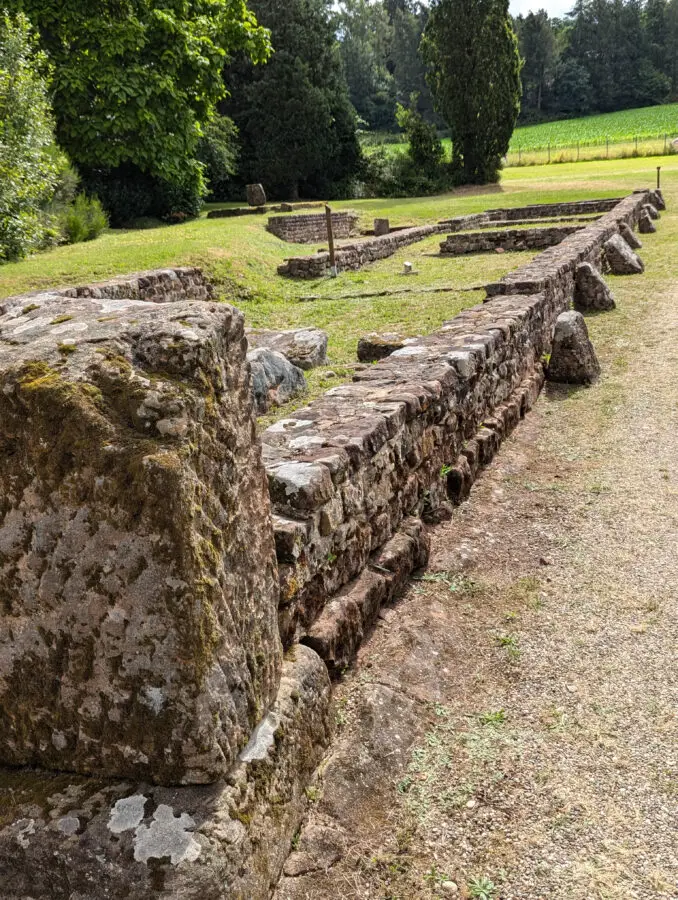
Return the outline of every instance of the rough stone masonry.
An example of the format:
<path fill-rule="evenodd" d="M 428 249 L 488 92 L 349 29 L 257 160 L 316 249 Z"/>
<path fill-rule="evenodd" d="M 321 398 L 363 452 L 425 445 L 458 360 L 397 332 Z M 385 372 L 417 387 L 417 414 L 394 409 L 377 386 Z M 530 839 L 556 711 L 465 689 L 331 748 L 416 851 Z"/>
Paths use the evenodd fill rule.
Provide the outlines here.
<path fill-rule="evenodd" d="M 276 621 L 277 576 L 266 483 L 255 435 L 242 315 L 229 306 L 196 302 L 151 303 L 132 299 L 44 295 L 3 304 L 0 319 L 1 362 L 0 371 L 0 665 L 0 762 L 111 776 L 142 776 L 161 783 L 203 783 L 225 776 L 275 698 L 282 664 Z"/>
<path fill-rule="evenodd" d="M 315 651 L 335 670 L 348 663 L 367 626 L 427 555 L 426 532 L 416 514 L 467 494 L 473 479 L 538 394 L 556 317 L 570 304 L 579 262 L 601 263 L 604 243 L 625 223 L 635 224 L 647 194 L 639 194 L 494 287 L 486 304 L 466 311 L 435 333 L 400 351 L 266 432 L 267 492 L 256 441 L 241 315 L 227 306 L 186 301 L 187 291 L 168 274 L 168 304 L 158 280 L 153 304 L 123 293 L 141 289 L 141 276 L 122 286 L 97 285 L 0 303 L 0 415 L 3 425 L 0 461 L 0 692 L 2 760 L 118 776 L 109 780 L 50 772 L 0 769 L 0 865 L 3 900 L 145 900 L 156 895 L 187 900 L 259 900 L 269 896 L 304 811 L 304 787 L 329 740 L 327 671 Z M 289 648 L 283 663 L 275 618 L 278 595 L 268 494 L 275 505 L 275 543 L 283 591 L 279 624 Z"/>

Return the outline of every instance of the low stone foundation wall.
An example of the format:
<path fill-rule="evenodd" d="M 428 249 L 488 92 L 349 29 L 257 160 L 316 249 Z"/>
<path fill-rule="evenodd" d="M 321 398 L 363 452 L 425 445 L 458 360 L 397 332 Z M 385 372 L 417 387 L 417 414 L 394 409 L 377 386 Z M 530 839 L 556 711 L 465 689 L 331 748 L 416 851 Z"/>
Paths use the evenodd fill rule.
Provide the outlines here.
<path fill-rule="evenodd" d="M 578 231 L 563 240 L 559 245 L 549 248 L 532 261 L 505 276 L 499 281 L 486 286 L 488 299 L 508 294 L 531 294 L 542 291 L 552 294 L 562 302 L 573 297 L 574 289 L 575 270 L 579 262 L 590 262 L 599 269 L 601 262 L 602 249 L 605 242 L 619 231 L 620 224 L 625 223 L 633 227 L 637 224 L 643 205 L 648 202 L 648 192 L 632 194 L 617 203 L 614 208 L 586 228 Z"/>
<path fill-rule="evenodd" d="M 435 234 L 467 230 L 487 225 L 494 221 L 530 220 L 561 215 L 589 214 L 609 211 L 620 201 L 604 199 L 490 210 L 482 213 L 445 220 L 435 225 L 417 226 L 379 237 L 375 237 L 338 248 L 335 257 L 339 271 L 357 271 L 365 265 L 391 256 L 401 248 L 420 241 Z M 321 252 L 313 255 L 290 258 L 277 268 L 279 275 L 295 278 L 312 279 L 323 277 L 329 273 L 330 267 L 329 252 Z"/>
<path fill-rule="evenodd" d="M 335 257 L 337 266 L 340 271 L 358 270 L 367 264 L 393 255 L 401 248 L 420 241 L 433 235 L 443 233 L 448 229 L 444 225 L 427 225 L 409 228 L 339 247 L 336 251 Z M 291 258 L 278 268 L 278 274 L 295 278 L 313 279 L 325 276 L 330 270 L 329 252 L 321 252 L 314 255 Z"/>
<path fill-rule="evenodd" d="M 322 241 L 327 242 L 327 232 L 326 215 L 322 214 L 288 215 L 269 218 L 267 226 L 268 231 L 284 241 L 295 243 L 309 243 Z M 333 212 L 332 217 L 333 234 L 335 239 L 349 238 L 356 231 L 359 218 L 356 214 L 349 212 Z"/>
<path fill-rule="evenodd" d="M 518 221 L 529 221 L 557 217 L 602 214 L 610 211 L 620 202 L 621 198 L 595 199 L 583 201 L 572 201 L 516 207 L 491 209 L 480 213 L 448 219 L 443 221 L 449 231 L 458 231 L 478 227 L 500 221 L 513 222 Z"/>
<path fill-rule="evenodd" d="M 365 568 L 371 555 L 387 542 L 407 516 L 420 514 L 448 498 L 448 478 L 468 443 L 482 434 L 474 458 L 476 467 L 490 458 L 489 448 L 514 425 L 538 394 L 541 376 L 539 360 L 550 344 L 552 324 L 564 305 L 542 295 L 508 297 L 465 311 L 436 332 L 359 374 L 355 383 L 340 387 L 264 432 L 264 454 L 275 515 L 274 522 L 281 583 L 280 624 L 284 644 L 313 633 L 314 624 L 329 598 Z M 494 424 L 484 433 L 482 427 L 490 417 Z"/>
<path fill-rule="evenodd" d="M 202 270 L 196 267 L 179 267 L 131 274 L 92 284 L 39 291 L 0 301 L 0 315 L 13 306 L 24 306 L 60 298 L 126 299 L 155 303 L 161 303 L 194 300 L 208 300 L 214 296 L 214 287 L 210 281 L 204 277 Z"/>
<path fill-rule="evenodd" d="M 404 519 L 466 492 L 475 472 L 537 396 L 543 376 L 539 360 L 550 347 L 555 319 L 572 301 L 576 265 L 582 261 L 599 262 L 604 242 L 625 222 L 634 224 L 648 195 L 632 195 L 585 229 L 578 229 L 524 267 L 487 289 L 492 302 L 464 311 L 433 334 L 407 346 L 355 376 L 354 383 L 337 388 L 263 432 L 264 454 L 273 506 L 281 589 L 280 625 L 284 646 L 300 639 L 307 640 L 334 665 L 345 658 L 347 643 L 339 639 L 347 613 L 337 611 L 334 635 L 323 612 L 328 599 L 371 566 L 370 559 L 397 531 Z M 351 606 L 353 622 L 363 621 Z"/>
<path fill-rule="evenodd" d="M 440 252 L 444 255 L 460 255 L 483 252 L 491 252 L 499 248 L 508 251 L 537 250 L 557 245 L 566 237 L 576 232 L 585 226 L 575 225 L 567 225 L 538 228 L 493 230 L 469 233 L 456 233 L 448 236 L 440 245 Z"/>

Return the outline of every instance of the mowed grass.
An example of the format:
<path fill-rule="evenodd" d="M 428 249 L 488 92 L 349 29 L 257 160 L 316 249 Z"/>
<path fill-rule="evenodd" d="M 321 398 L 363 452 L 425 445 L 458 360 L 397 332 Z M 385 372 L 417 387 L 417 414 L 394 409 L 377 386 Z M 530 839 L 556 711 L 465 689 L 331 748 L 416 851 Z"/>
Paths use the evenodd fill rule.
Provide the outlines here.
<path fill-rule="evenodd" d="M 109 231 L 95 242 L 62 247 L 17 263 L 0 266 L 0 298 L 47 287 L 91 282 L 130 272 L 179 265 L 201 265 L 218 286 L 221 297 L 243 309 L 248 326 L 281 328 L 313 325 L 328 330 L 330 367 L 310 373 L 310 396 L 350 376 L 356 363 L 356 345 L 360 336 L 371 331 L 399 331 L 405 336 L 425 335 L 464 308 L 482 300 L 482 292 L 467 290 L 497 278 L 528 260 L 529 253 L 491 254 L 448 259 L 439 257 L 437 251 L 442 235 L 412 246 L 361 271 L 313 281 L 294 281 L 277 276 L 276 267 L 288 256 L 314 252 L 319 245 L 288 245 L 266 231 L 264 217 L 200 220 L 181 225 L 136 231 Z M 365 226 L 378 216 L 388 216 L 394 225 L 424 223 L 494 207 L 622 195 L 635 188 L 653 186 L 656 164 L 663 164 L 663 182 L 678 186 L 678 158 L 639 159 L 505 170 L 500 185 L 460 190 L 436 197 L 395 200 L 364 200 L 333 203 L 333 208 L 356 208 Z M 407 259 L 420 274 L 406 277 L 400 274 Z M 356 295 L 386 290 L 395 292 L 389 296 L 365 298 Z M 441 293 L 431 290 L 440 287 L 451 289 Z M 304 301 L 310 295 L 320 299 Z"/>

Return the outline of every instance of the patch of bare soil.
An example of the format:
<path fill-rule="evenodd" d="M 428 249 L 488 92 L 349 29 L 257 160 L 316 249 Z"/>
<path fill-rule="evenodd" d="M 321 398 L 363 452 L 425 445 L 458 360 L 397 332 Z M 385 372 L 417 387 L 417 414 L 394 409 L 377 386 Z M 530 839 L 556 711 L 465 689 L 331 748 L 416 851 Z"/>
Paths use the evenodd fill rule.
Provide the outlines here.
<path fill-rule="evenodd" d="M 308 822 L 296 839 L 275 899 L 472 897 L 490 900 L 653 900 L 678 895 L 678 289 L 648 298 L 630 278 L 614 284 L 621 310 L 588 321 L 606 375 L 592 390 L 549 389 L 502 450 L 450 522 L 435 528 L 430 568 L 383 617 L 335 694 L 336 738 L 311 790 Z"/>

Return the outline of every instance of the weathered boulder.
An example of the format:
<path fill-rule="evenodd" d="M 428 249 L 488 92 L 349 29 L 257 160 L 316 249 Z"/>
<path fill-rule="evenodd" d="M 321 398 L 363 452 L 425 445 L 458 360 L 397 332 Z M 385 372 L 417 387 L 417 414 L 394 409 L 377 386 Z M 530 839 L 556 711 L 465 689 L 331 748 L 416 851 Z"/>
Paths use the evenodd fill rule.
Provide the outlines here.
<path fill-rule="evenodd" d="M 415 342 L 417 338 L 404 338 L 395 333 L 372 333 L 360 339 L 358 343 L 357 354 L 358 360 L 362 362 L 374 362 L 387 357 L 393 353 Z"/>
<path fill-rule="evenodd" d="M 310 648 L 299 646 L 286 659 L 275 705 L 225 780 L 209 786 L 158 787 L 138 780 L 114 781 L 23 770 L 0 770 L 0 896 L 5 900 L 146 900 L 161 896 L 170 900 L 267 900 L 284 864 L 292 841 L 307 808 L 305 789 L 328 744 L 331 732 L 329 717 L 330 685 L 326 667 Z"/>
<path fill-rule="evenodd" d="M 635 233 L 627 223 L 623 222 L 619 226 L 621 235 L 629 246 L 634 250 L 641 249 L 642 247 L 642 243 Z"/>
<path fill-rule="evenodd" d="M 279 406 L 292 399 L 304 393 L 307 389 L 306 381 L 302 371 L 294 365 L 280 352 L 263 347 L 249 351 L 246 358 L 250 364 L 252 376 L 252 388 L 257 410 L 260 414 L 266 413 L 272 405 Z"/>
<path fill-rule="evenodd" d="M 573 301 L 576 309 L 581 311 L 602 310 L 611 310 L 615 308 L 615 303 L 613 295 L 600 273 L 592 264 L 585 262 L 577 265 L 575 279 L 575 285 Z"/>
<path fill-rule="evenodd" d="M 214 782 L 226 774 L 275 698 L 282 666 L 276 615 L 278 584 L 268 490 L 256 440 L 241 313 L 227 305 L 199 302 L 154 303 L 125 299 L 69 297 L 49 294 L 3 302 L 0 318 L 0 621 L 0 763 L 107 776 L 138 777 L 165 784 Z"/>
<path fill-rule="evenodd" d="M 548 377 L 550 381 L 578 384 L 592 384 L 600 377 L 600 366 L 588 334 L 587 326 L 581 313 L 573 310 L 560 314 L 556 321 L 552 350 L 548 368 Z"/>
<path fill-rule="evenodd" d="M 603 248 L 607 264 L 612 274 L 617 275 L 623 275 L 642 274 L 644 271 L 644 264 L 637 254 L 632 250 L 620 234 L 615 234 L 605 242 Z"/>
<path fill-rule="evenodd" d="M 328 334 L 321 329 L 307 328 L 278 331 L 259 329 L 247 329 L 247 336 L 248 342 L 251 349 L 266 348 L 282 353 L 291 363 L 301 369 L 306 370 L 327 364 Z"/>
<path fill-rule="evenodd" d="M 656 207 L 652 203 L 648 203 L 643 206 L 642 211 L 647 212 L 650 218 L 655 221 L 660 219 L 660 214 Z"/>
<path fill-rule="evenodd" d="M 657 210 L 662 211 L 666 211 L 666 206 L 661 189 L 658 188 L 653 191 L 649 192 L 648 197 L 650 202 Z"/>
<path fill-rule="evenodd" d="M 647 211 L 642 210 L 639 217 L 638 228 L 639 232 L 643 234 L 648 234 L 655 233 L 657 229 L 652 219 Z"/>
<path fill-rule="evenodd" d="M 251 184 L 246 186 L 246 198 L 249 206 L 256 207 L 260 207 L 266 204 L 267 200 L 264 188 L 261 184 Z"/>

